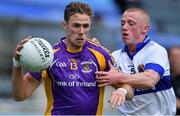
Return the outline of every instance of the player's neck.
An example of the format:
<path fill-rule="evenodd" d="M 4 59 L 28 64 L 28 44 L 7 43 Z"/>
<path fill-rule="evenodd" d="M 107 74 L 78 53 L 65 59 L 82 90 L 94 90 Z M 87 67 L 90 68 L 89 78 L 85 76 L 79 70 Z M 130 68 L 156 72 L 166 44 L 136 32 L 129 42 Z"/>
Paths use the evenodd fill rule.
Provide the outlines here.
<path fill-rule="evenodd" d="M 66 46 L 66 50 L 69 52 L 74 53 L 81 52 L 83 48 L 84 47 L 77 47 L 73 46 L 68 42 L 66 40 L 62 41 L 64 42 Z"/>
<path fill-rule="evenodd" d="M 129 47 L 128 45 L 128 50 L 131 55 L 136 51 L 136 46 L 134 45 L 130 45 Z"/>
<path fill-rule="evenodd" d="M 144 41 L 145 37 L 143 36 L 141 37 L 140 37 L 137 39 L 136 40 L 133 44 L 129 44 L 128 46 L 128 50 L 131 55 L 135 52 L 136 52 L 137 45 L 138 43 L 142 43 Z"/>
<path fill-rule="evenodd" d="M 82 51 L 82 47 L 80 48 L 76 48 L 76 49 L 68 47 L 67 48 L 66 50 L 69 52 L 74 53 L 81 52 Z"/>

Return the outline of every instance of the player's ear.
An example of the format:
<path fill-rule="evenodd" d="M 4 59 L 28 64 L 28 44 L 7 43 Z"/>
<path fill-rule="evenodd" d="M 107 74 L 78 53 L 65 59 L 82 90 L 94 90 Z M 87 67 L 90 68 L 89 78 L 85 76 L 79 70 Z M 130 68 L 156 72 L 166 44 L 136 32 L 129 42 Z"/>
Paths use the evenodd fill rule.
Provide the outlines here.
<path fill-rule="evenodd" d="M 66 30 L 67 28 L 67 23 L 64 21 L 61 22 L 62 27 Z"/>
<path fill-rule="evenodd" d="M 145 34 L 149 31 L 150 26 L 148 25 L 146 25 L 146 27 L 145 25 L 142 33 Z"/>

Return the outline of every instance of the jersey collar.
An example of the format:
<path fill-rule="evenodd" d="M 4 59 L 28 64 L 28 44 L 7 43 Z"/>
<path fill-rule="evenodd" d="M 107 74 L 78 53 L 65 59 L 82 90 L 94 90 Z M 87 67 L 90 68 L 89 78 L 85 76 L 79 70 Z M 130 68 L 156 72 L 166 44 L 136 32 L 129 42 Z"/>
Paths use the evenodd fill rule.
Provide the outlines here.
<path fill-rule="evenodd" d="M 133 60 L 133 57 L 144 47 L 147 43 L 151 41 L 149 37 L 147 35 L 143 42 L 139 43 L 137 43 L 136 47 L 136 51 L 131 55 L 128 49 L 127 45 L 126 44 L 123 50 L 123 52 L 126 52 L 130 59 Z"/>
<path fill-rule="evenodd" d="M 63 49 L 68 52 L 71 53 L 79 53 L 83 52 L 87 45 L 87 41 L 85 44 L 82 49 L 76 50 L 71 49 L 67 48 L 67 47 L 64 42 L 64 39 L 67 39 L 64 37 L 62 38 L 61 38 L 60 42 L 61 40 L 60 44 L 61 42 L 61 49 Z"/>

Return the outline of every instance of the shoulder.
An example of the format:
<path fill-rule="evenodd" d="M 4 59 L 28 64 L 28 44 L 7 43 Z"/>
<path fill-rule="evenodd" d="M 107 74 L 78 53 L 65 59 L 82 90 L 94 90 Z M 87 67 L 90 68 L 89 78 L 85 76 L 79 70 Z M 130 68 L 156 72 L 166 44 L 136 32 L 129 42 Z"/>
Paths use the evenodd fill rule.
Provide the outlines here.
<path fill-rule="evenodd" d="M 123 49 L 118 49 L 120 50 L 115 50 L 117 51 L 112 52 L 112 56 L 115 57 L 121 55 L 123 53 Z"/>
<path fill-rule="evenodd" d="M 52 46 L 54 53 L 55 53 L 60 50 L 61 46 L 61 42 L 59 41 Z"/>
<path fill-rule="evenodd" d="M 60 41 L 56 42 L 56 43 L 52 45 L 53 49 L 57 49 L 60 48 L 61 44 L 61 41 Z"/>
<path fill-rule="evenodd" d="M 105 55 L 107 54 L 111 54 L 110 50 L 109 50 L 105 47 L 99 44 L 95 43 L 92 42 L 88 40 L 87 43 L 87 47 L 90 49 L 98 52 Z"/>
<path fill-rule="evenodd" d="M 147 45 L 148 48 L 153 52 L 158 52 L 156 51 L 161 52 L 165 52 L 166 54 L 167 51 L 163 46 L 154 41 L 150 41 Z"/>

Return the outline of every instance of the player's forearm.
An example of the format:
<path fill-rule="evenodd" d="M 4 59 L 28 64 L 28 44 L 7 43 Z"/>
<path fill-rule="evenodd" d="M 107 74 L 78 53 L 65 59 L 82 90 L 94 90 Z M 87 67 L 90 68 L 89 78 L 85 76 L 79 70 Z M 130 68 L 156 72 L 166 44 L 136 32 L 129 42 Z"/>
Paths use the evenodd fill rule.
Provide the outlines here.
<path fill-rule="evenodd" d="M 134 88 L 146 89 L 153 88 L 159 80 L 160 79 L 159 74 L 154 71 L 150 70 L 142 73 L 139 73 L 131 75 L 126 75 L 127 78 L 126 78 L 121 82 L 126 83 L 130 85 Z"/>
<path fill-rule="evenodd" d="M 18 68 L 13 68 L 12 76 L 12 80 L 13 94 L 14 98 L 16 101 L 20 101 L 24 100 L 25 96 L 25 92 L 24 94 L 26 88 L 25 87 L 25 83 L 23 79 L 23 75 L 22 68 L 20 67 Z"/>

